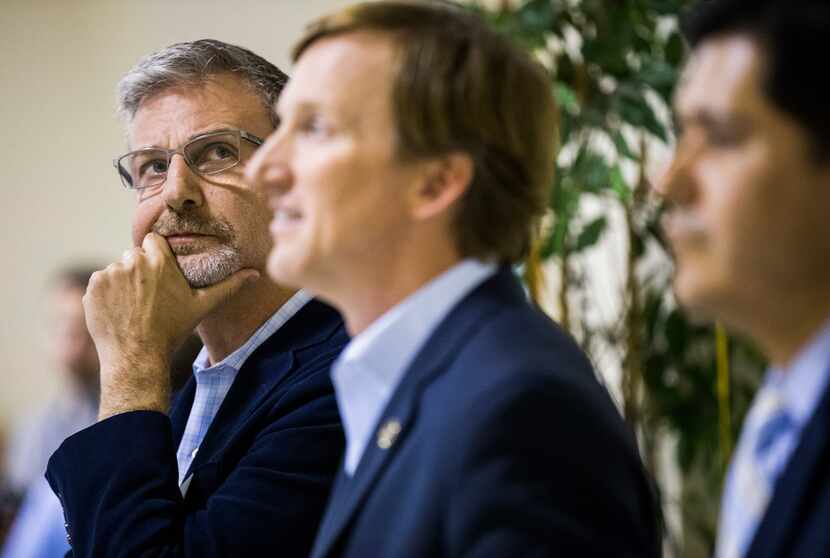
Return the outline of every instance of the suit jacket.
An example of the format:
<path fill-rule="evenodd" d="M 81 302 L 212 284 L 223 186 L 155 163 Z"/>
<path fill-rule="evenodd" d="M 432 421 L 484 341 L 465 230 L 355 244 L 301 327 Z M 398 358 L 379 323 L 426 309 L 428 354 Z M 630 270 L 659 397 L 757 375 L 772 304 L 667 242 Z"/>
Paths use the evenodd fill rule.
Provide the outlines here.
<path fill-rule="evenodd" d="M 176 452 L 194 399 L 195 381 L 191 378 L 173 404 L 170 416 L 155 412 L 132 412 L 115 415 L 67 439 L 51 458 L 46 477 L 63 504 L 67 528 L 75 557 L 237 557 L 273 555 L 307 557 L 342 453 L 344 438 L 329 373 L 330 365 L 348 340 L 340 317 L 332 308 L 312 300 L 251 354 L 239 372 L 204 439 L 190 469 L 192 476 L 184 498 L 178 483 Z"/>
<path fill-rule="evenodd" d="M 503 269 L 460 302 L 434 331 L 405 374 L 377 425 L 377 438 L 369 444 L 352 478 L 340 471 L 312 553 L 313 558 L 341 556 L 357 558 L 519 557 L 538 556 L 644 558 L 660 555 L 660 532 L 653 490 L 640 461 L 634 440 L 582 352 L 573 341 L 542 313 L 530 305 L 510 269 Z"/>
<path fill-rule="evenodd" d="M 813 558 L 830 557 L 830 386 L 825 391 L 813 416 L 804 428 L 797 446 L 778 480 L 769 504 L 747 553 L 747 558 Z"/>

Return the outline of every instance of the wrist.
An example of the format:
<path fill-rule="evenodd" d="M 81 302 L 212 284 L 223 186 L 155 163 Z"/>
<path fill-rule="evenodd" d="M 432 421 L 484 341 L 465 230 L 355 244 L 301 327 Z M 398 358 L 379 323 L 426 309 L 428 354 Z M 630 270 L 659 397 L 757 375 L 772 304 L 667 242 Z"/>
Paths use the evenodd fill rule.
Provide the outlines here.
<path fill-rule="evenodd" d="M 166 358 L 155 356 L 140 359 L 106 358 L 101 359 L 101 380 L 99 420 L 121 413 L 141 410 L 168 413 L 171 392 L 168 362 Z"/>

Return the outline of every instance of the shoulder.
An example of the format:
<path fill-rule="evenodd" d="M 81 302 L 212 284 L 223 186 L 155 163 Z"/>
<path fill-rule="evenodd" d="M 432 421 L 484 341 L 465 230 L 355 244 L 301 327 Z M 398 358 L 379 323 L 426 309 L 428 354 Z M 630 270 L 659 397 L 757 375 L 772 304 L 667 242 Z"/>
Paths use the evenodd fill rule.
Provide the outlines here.
<path fill-rule="evenodd" d="M 631 436 L 607 390 L 600 382 L 588 358 L 569 335 L 539 310 L 527 304 L 505 304 L 492 311 L 487 318 L 468 330 L 466 338 L 458 344 L 444 370 L 425 387 L 423 403 L 434 409 L 444 409 L 441 413 L 457 424 L 465 424 L 476 437 L 483 432 L 492 433 L 544 428 L 551 436 L 561 432 L 562 440 L 597 435 L 616 438 L 621 445 L 631 446 Z"/>

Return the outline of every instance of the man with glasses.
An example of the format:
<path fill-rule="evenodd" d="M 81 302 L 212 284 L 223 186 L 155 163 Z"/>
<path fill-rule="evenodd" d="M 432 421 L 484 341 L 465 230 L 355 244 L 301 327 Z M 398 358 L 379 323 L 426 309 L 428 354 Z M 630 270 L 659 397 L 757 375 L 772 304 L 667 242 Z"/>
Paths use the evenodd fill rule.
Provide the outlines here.
<path fill-rule="evenodd" d="M 328 369 L 347 339 L 339 314 L 302 291 L 287 289 L 271 281 L 263 271 L 271 243 L 267 228 L 271 213 L 263 196 L 243 181 L 243 169 L 259 143 L 276 128 L 272 108 L 287 78 L 280 70 L 250 51 L 214 40 L 176 44 L 144 59 L 120 81 L 120 110 L 126 122 L 129 152 L 114 161 L 121 183 L 137 197 L 132 229 L 134 245 L 119 261 L 94 274 L 84 299 L 87 324 L 101 358 L 101 398 L 98 423 L 66 440 L 51 459 L 46 477 L 63 504 L 68 538 L 75 556 L 260 556 L 278 551 L 281 556 L 307 556 L 342 451 L 343 437 Z M 169 369 L 171 353 L 194 327 L 205 345 L 193 365 L 194 376 L 171 401 Z"/>

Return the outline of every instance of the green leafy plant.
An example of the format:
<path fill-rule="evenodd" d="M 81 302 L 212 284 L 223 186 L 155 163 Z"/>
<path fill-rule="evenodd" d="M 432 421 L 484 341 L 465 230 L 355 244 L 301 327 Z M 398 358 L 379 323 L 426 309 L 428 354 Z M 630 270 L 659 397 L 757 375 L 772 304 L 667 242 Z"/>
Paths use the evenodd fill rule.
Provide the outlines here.
<path fill-rule="evenodd" d="M 483 15 L 492 25 L 534 53 L 550 69 L 551 85 L 560 110 L 560 150 L 550 207 L 552 215 L 540 247 L 540 258 L 553 263 L 558 275 L 557 320 L 577 338 L 601 369 L 608 364 L 620 367 L 621 412 L 638 435 L 645 460 L 658 479 L 664 477 L 658 465 L 660 448 L 674 440 L 674 464 L 683 478 L 677 502 L 663 492 L 664 508 L 679 513 L 679 525 L 669 525 L 668 542 L 675 556 L 710 556 L 714 539 L 720 489 L 729 451 L 764 366 L 761 357 L 746 343 L 733 338 L 721 345 L 732 373 L 718 397 L 715 370 L 725 371 L 725 358 L 717 359 L 715 327 L 692 324 L 672 299 L 670 258 L 658 224 L 662 207 L 649 190 L 648 171 L 652 152 L 671 141 L 670 102 L 687 49 L 678 29 L 678 14 L 688 6 L 690 0 L 528 0 L 520 2 L 472 2 L 469 7 Z M 592 252 L 623 246 L 624 271 L 617 292 L 598 293 L 587 263 Z M 599 301 L 611 296 L 619 302 L 608 319 L 598 321 L 594 316 L 604 313 Z"/>

